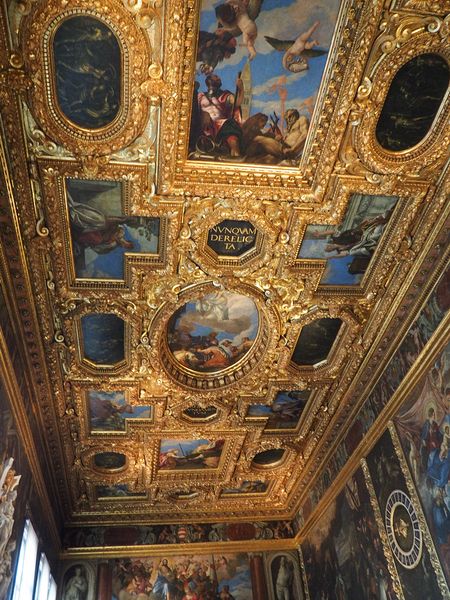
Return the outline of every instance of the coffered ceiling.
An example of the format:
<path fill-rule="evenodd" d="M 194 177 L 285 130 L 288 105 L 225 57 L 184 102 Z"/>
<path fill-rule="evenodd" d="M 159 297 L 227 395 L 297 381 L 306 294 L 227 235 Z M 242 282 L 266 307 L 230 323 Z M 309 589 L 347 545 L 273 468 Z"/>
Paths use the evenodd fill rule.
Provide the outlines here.
<path fill-rule="evenodd" d="M 4 190 L 1 199 L 4 218 L 2 259 L 4 272 L 11 273 L 8 301 L 21 326 L 35 418 L 45 439 L 45 458 L 57 503 L 68 525 L 292 519 L 322 462 L 337 441 L 336 422 L 343 431 L 364 394 L 352 393 L 372 352 L 441 231 L 448 213 L 449 83 L 449 2 L 412 0 L 250 0 L 241 2 L 204 0 L 5 0 L 3 4 L 0 88 Z"/>

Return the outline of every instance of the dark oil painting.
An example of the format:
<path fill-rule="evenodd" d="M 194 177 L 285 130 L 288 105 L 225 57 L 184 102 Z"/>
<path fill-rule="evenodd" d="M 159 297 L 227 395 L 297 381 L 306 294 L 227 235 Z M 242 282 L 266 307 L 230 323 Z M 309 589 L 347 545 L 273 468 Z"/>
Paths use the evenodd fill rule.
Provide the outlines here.
<path fill-rule="evenodd" d="M 410 497 L 408 487 L 395 449 L 388 429 L 381 437 L 368 456 L 367 461 L 373 485 L 382 516 L 385 521 L 390 499 L 393 492 L 400 492 Z M 417 590 L 421 589 L 421 597 L 436 599 L 442 598 L 438 585 L 435 571 L 432 565 L 427 547 L 423 544 L 421 548 L 420 559 L 417 565 L 413 568 L 407 568 L 396 558 L 396 566 L 405 596 L 405 600 L 417 600 Z M 407 522 L 405 528 L 410 527 Z M 415 506 L 416 512 L 419 507 Z"/>
<path fill-rule="evenodd" d="M 293 362 L 299 366 L 313 366 L 326 360 L 342 325 L 342 320 L 338 318 L 320 318 L 302 327 L 292 358 Z"/>
<path fill-rule="evenodd" d="M 196 69 L 192 110 L 189 157 L 194 160 L 209 160 L 289 166 L 297 166 L 303 151 L 335 28 L 340 2 L 335 0 L 202 0 L 200 15 L 200 29 L 197 42 Z"/>
<path fill-rule="evenodd" d="M 342 222 L 338 226 L 320 225 L 308 225 L 306 229 L 297 259 L 319 259 L 327 261 L 326 268 L 319 284 L 324 285 L 355 285 L 359 283 L 367 269 L 393 213 L 398 198 L 387 196 L 354 194 L 350 200 Z"/>
<path fill-rule="evenodd" d="M 291 391 L 279 391 L 273 401 L 270 405 L 260 404 L 251 405 L 248 410 L 247 417 L 255 419 L 267 419 L 265 430 L 295 430 L 298 424 L 311 392 L 310 390 L 293 390 Z"/>
<path fill-rule="evenodd" d="M 127 420 L 142 419 L 152 419 L 152 411 L 150 406 L 132 405 L 128 402 L 124 391 L 107 391 L 89 390 L 87 393 L 87 398 L 89 409 L 89 423 L 91 431 L 104 432 L 125 432 Z"/>
<path fill-rule="evenodd" d="M 223 439 L 211 441 L 206 439 L 188 440 L 162 439 L 160 444 L 159 467 L 160 470 L 197 470 L 214 469 L 218 467 L 222 453 L 223 447 L 225 443 Z"/>
<path fill-rule="evenodd" d="M 301 546 L 310 598 L 321 600 L 374 600 L 379 599 L 388 600 L 397 598 L 380 539 L 379 533 L 362 470 L 358 469 L 354 475 L 347 482 L 344 489 L 323 513 L 313 529 Z"/>
<path fill-rule="evenodd" d="M 126 256 L 140 254 L 158 254 L 160 218 L 129 216 L 123 214 L 123 186 L 121 182 L 115 181 L 71 179 L 65 179 L 72 244 L 73 260 L 76 278 L 99 279 L 124 279 Z"/>
<path fill-rule="evenodd" d="M 212 227 L 208 232 L 208 239 L 207 244 L 218 256 L 235 257 L 239 257 L 255 247 L 257 232 L 256 227 L 248 221 L 226 219 Z"/>
<path fill-rule="evenodd" d="M 175 360 L 182 366 L 198 372 L 219 372 L 234 364 L 248 353 L 252 347 L 258 332 L 259 322 L 258 310 L 253 300 L 246 296 L 225 291 L 221 291 L 203 295 L 197 299 L 189 302 L 176 311 L 169 321 L 168 330 L 168 344 Z"/>
<path fill-rule="evenodd" d="M 87 15 L 80 15 L 66 18 L 57 29 L 53 41 L 53 56 L 56 80 L 55 84 L 57 98 L 61 111 L 71 122 L 80 127 L 91 130 L 99 129 L 111 123 L 119 113 L 121 102 L 121 80 L 122 74 L 120 45 L 116 37 L 107 25 L 98 19 Z"/>
<path fill-rule="evenodd" d="M 268 450 L 262 451 L 258 453 L 253 457 L 252 464 L 262 467 L 268 467 L 277 465 L 281 461 L 284 456 L 285 450 L 281 448 L 273 448 Z"/>
<path fill-rule="evenodd" d="M 83 343 L 83 354 L 84 358 L 95 364 L 102 365 L 114 365 L 124 360 L 125 354 L 124 340 L 125 332 L 125 324 L 123 320 L 115 315 L 110 313 L 93 313 L 82 317 L 81 324 Z"/>
<path fill-rule="evenodd" d="M 400 68 L 392 82 L 376 127 L 376 137 L 381 146 L 387 150 L 397 152 L 407 150 L 420 142 L 426 135 L 430 129 L 448 88 L 450 77 L 450 71 L 448 63 L 443 57 L 436 54 L 426 53 L 415 57 Z"/>
<path fill-rule="evenodd" d="M 126 465 L 126 457 L 124 454 L 115 452 L 102 452 L 94 455 L 94 466 L 101 469 L 112 470 L 120 469 Z"/>
<path fill-rule="evenodd" d="M 396 415 L 394 421 L 411 474 L 421 501 L 431 534 L 448 582 L 450 585 L 450 413 L 450 345 L 448 345 L 435 361 L 426 377 L 418 383 Z"/>

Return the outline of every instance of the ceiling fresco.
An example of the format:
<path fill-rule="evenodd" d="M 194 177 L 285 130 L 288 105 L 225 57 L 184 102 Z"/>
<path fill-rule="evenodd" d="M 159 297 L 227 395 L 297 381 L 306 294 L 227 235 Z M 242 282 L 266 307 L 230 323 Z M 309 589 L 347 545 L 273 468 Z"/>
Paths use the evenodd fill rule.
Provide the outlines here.
<path fill-rule="evenodd" d="M 240 538 L 224 529 L 241 520 L 243 539 L 294 536 L 298 529 L 290 525 L 320 469 L 325 453 L 335 449 L 363 395 L 352 395 L 352 390 L 448 217 L 450 26 L 446 2 L 332 0 L 102 0 L 5 0 L 1 20 L 6 35 L 0 47 L 0 104 L 3 174 L 9 191 L 8 206 L 15 216 L 15 252 L 24 265 L 32 310 L 23 333 L 39 340 L 34 359 L 41 373 L 35 391 L 66 526 L 109 526 L 152 527 L 150 544 L 180 523 L 197 523 L 206 541 Z"/>

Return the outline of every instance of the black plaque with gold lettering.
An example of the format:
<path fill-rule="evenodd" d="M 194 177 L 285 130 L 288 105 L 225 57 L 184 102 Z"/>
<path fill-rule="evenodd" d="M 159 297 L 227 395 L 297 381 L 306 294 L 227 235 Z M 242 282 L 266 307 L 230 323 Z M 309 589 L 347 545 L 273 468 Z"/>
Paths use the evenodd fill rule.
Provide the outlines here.
<path fill-rule="evenodd" d="M 257 232 L 256 227 L 248 221 L 234 220 L 228 219 L 222 221 L 213 227 L 208 232 L 208 239 L 207 243 L 210 249 L 214 251 L 218 256 L 235 257 L 240 257 L 247 252 L 255 247 Z"/>

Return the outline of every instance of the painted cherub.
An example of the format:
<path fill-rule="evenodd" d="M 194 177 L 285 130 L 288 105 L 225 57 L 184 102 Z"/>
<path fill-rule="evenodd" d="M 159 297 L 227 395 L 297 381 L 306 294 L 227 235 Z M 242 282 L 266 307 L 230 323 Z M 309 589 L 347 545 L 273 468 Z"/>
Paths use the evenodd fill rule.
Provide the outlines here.
<path fill-rule="evenodd" d="M 253 60 L 257 53 L 254 45 L 257 37 L 258 32 L 255 20 L 259 13 L 261 5 L 263 0 L 226 0 L 224 4 L 217 6 L 215 11 L 219 26 L 215 33 L 220 36 L 225 32 L 231 32 L 234 37 L 238 36 L 242 33 L 243 37 L 243 41 L 248 50 L 249 60 Z"/>
<path fill-rule="evenodd" d="M 297 73 L 308 69 L 308 59 L 315 58 L 326 54 L 327 50 L 316 49 L 318 42 L 316 39 L 310 40 L 311 37 L 320 24 L 317 20 L 307 31 L 299 35 L 296 40 L 281 40 L 267 36 L 265 36 L 266 41 L 274 48 L 279 51 L 283 51 L 284 55 L 282 61 L 283 67 L 292 72 Z"/>

